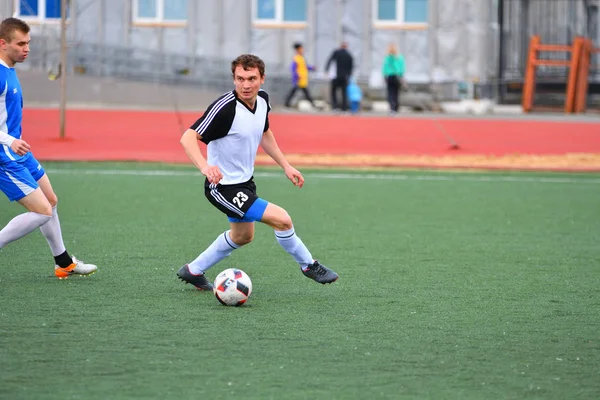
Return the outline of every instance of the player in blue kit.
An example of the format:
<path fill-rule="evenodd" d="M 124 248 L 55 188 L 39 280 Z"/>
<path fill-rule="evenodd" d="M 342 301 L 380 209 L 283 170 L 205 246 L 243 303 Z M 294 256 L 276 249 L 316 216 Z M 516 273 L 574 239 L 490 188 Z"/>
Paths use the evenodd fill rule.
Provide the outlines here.
<path fill-rule="evenodd" d="M 55 260 L 55 275 L 61 280 L 73 275 L 88 275 L 96 272 L 97 266 L 79 261 L 67 252 L 63 239 L 56 207 L 58 199 L 43 168 L 31 153 L 29 144 L 22 139 L 22 116 L 23 100 L 21 87 L 14 68 L 16 64 L 25 61 L 29 52 L 30 28 L 24 21 L 16 18 L 7 18 L 0 23 L 0 190 L 12 201 L 16 201 L 29 211 L 12 219 L 0 232 L 0 250 L 8 244 L 39 228 L 47 241 Z"/>
<path fill-rule="evenodd" d="M 277 241 L 297 262 L 305 276 L 322 284 L 332 283 L 338 279 L 338 274 L 316 261 L 300 238 L 296 235 L 292 221 L 285 209 L 258 197 L 253 177 L 255 158 L 259 146 L 276 162 L 282 167 L 287 178 L 296 186 L 302 188 L 304 181 L 302 174 L 289 164 L 279 148 L 269 124 L 268 114 L 271 109 L 267 93 L 260 88 L 265 78 L 265 65 L 261 59 L 253 55 L 245 54 L 234 60 L 231 66 L 235 89 L 223 95 L 212 103 L 205 112 L 183 135 L 180 141 L 190 159 L 205 177 L 205 195 L 211 204 L 229 217 L 230 229 L 220 234 L 212 244 L 194 260 L 180 268 L 177 274 L 184 281 L 202 290 L 209 290 L 213 287 L 205 276 L 205 271 L 228 256 L 236 249 L 251 242 L 254 236 L 255 222 L 259 221 L 272 227 Z M 197 141 L 207 144 L 207 159 L 202 155 Z"/>

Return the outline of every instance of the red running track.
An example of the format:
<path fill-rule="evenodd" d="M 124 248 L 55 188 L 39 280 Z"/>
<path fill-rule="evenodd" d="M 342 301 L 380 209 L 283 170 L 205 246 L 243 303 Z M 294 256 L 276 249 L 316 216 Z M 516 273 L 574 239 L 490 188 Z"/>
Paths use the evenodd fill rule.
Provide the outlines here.
<path fill-rule="evenodd" d="M 600 122 L 553 121 L 524 119 L 480 119 L 418 118 L 285 114 L 271 114 L 270 119 L 271 126 L 284 153 L 293 154 L 378 155 L 423 155 L 436 156 L 461 155 L 489 155 L 498 156 L 519 154 L 554 155 L 573 153 L 600 153 Z M 105 110 L 67 110 L 66 138 L 59 139 L 59 112 L 51 109 L 24 109 L 23 138 L 32 145 L 32 150 L 39 160 L 90 161 L 126 161 L 189 162 L 179 143 L 182 131 L 194 122 L 200 114 L 186 113 L 181 114 L 182 127 L 173 112 Z M 450 150 L 450 142 L 444 137 L 444 130 L 460 145 L 460 150 Z"/>

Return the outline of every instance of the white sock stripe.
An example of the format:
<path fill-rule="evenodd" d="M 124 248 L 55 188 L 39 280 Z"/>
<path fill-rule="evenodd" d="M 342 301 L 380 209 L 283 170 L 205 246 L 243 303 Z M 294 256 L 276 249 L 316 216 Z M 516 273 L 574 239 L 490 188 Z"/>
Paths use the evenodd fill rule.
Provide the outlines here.
<path fill-rule="evenodd" d="M 213 198 L 220 204 L 237 214 L 243 219 L 244 213 L 229 202 L 215 189 L 212 189 L 210 193 Z"/>
<path fill-rule="evenodd" d="M 216 103 L 212 109 L 209 112 L 206 118 L 202 122 L 194 131 L 198 132 L 201 136 L 210 123 L 215 117 L 218 112 L 230 101 L 234 99 L 233 93 L 230 93 Z"/>

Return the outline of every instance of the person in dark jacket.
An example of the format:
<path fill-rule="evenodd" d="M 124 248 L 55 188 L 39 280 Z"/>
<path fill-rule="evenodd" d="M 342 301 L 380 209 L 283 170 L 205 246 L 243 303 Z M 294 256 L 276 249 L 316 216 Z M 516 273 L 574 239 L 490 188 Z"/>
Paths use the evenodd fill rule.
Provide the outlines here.
<path fill-rule="evenodd" d="M 338 92 L 341 91 L 341 110 L 345 112 L 348 108 L 347 93 L 347 88 L 353 69 L 353 58 L 347 49 L 347 42 L 342 42 L 339 48 L 333 51 L 327 62 L 325 70 L 328 71 L 332 63 L 335 63 L 335 75 L 331 81 L 331 105 L 334 110 L 340 109 L 337 96 Z"/>

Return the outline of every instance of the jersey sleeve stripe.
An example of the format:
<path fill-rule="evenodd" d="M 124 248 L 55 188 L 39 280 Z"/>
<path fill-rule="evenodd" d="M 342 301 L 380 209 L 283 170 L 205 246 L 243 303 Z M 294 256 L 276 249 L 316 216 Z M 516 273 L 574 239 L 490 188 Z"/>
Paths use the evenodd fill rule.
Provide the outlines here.
<path fill-rule="evenodd" d="M 230 93 L 224 97 L 216 103 L 209 112 L 206 118 L 202 122 L 194 131 L 198 132 L 201 136 L 207 128 L 214 119 L 218 112 L 229 102 L 234 99 L 233 93 Z"/>

